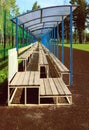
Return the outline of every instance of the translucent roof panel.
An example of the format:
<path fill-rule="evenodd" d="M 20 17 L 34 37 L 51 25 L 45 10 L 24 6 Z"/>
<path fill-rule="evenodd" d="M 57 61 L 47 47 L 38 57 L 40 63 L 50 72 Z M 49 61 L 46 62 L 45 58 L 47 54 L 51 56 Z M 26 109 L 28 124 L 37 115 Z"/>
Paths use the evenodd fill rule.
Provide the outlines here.
<path fill-rule="evenodd" d="M 24 27 L 29 30 L 32 31 L 32 32 L 35 36 L 35 33 L 37 36 L 37 31 L 39 31 L 39 35 L 43 33 L 44 33 L 44 34 L 49 32 L 49 29 L 56 27 L 60 22 L 61 24 L 62 18 L 63 16 L 64 20 L 70 13 L 70 9 L 71 5 L 67 5 L 62 6 L 55 6 L 39 9 L 34 11 L 30 11 L 21 15 L 17 16 L 18 18 L 18 22 L 19 20 L 18 24 L 21 25 L 25 24 L 24 25 Z M 74 11 L 77 7 L 78 6 L 72 6 L 72 11 Z M 16 18 L 11 19 L 16 23 Z M 43 32 L 43 28 L 45 30 L 46 28 L 46 33 L 44 30 Z M 34 30 L 34 34 L 33 32 Z M 36 30 L 36 34 L 35 32 Z"/>
<path fill-rule="evenodd" d="M 56 22 L 61 21 L 62 21 L 62 17 L 56 16 L 52 16 L 54 17 L 48 17 L 42 18 L 42 22 L 49 22 L 47 21 L 51 22 L 51 21 L 55 22 L 56 20 Z"/>
<path fill-rule="evenodd" d="M 21 22 L 22 20 L 22 23 L 25 23 L 30 21 L 36 19 L 40 18 L 40 10 L 30 13 L 28 13 L 24 15 L 21 15 L 19 18 Z"/>
<path fill-rule="evenodd" d="M 64 7 L 66 6 L 55 6 L 57 7 L 52 7 L 44 9 L 42 13 L 43 13 L 43 17 L 51 16 L 55 15 L 56 16 L 66 16 L 70 14 L 70 10 L 69 6 Z"/>

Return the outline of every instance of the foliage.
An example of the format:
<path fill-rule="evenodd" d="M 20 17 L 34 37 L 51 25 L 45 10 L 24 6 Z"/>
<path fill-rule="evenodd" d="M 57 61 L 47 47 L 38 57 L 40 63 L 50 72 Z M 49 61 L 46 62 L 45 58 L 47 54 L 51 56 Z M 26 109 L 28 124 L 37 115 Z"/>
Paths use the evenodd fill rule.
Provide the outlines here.
<path fill-rule="evenodd" d="M 0 84 L 4 82 L 5 79 L 6 81 L 8 74 L 7 75 L 8 70 L 8 67 L 7 66 L 1 70 L 0 71 Z"/>
<path fill-rule="evenodd" d="M 74 5 L 79 5 L 78 9 L 76 10 L 73 17 L 75 30 L 77 29 L 79 37 L 79 43 L 82 43 L 83 41 L 83 35 L 84 37 L 83 33 L 86 28 L 86 27 L 88 27 L 87 21 L 88 23 L 87 19 L 89 16 L 89 6 L 87 2 L 85 1 L 87 0 L 71 0 L 70 3 Z M 85 25 L 87 24 L 87 26 Z"/>
<path fill-rule="evenodd" d="M 17 5 L 16 4 L 16 0 L 0 0 L 0 6 L 4 8 L 3 9 L 7 11 L 13 15 L 15 15 L 19 14 L 19 9 Z"/>
<path fill-rule="evenodd" d="M 40 4 L 39 6 L 37 0 L 33 5 L 32 10 L 35 10 L 40 8 Z"/>

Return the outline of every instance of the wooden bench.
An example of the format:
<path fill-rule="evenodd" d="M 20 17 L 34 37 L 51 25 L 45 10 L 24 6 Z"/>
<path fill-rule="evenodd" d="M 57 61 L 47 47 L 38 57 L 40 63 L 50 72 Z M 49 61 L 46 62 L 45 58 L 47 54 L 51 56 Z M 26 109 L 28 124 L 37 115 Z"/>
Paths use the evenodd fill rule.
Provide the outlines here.
<path fill-rule="evenodd" d="M 21 104 L 21 103 L 19 104 L 13 103 L 13 100 L 15 96 L 18 89 L 23 89 L 24 95 L 24 100 L 23 98 L 24 104 L 23 102 L 22 105 L 31 105 L 28 101 L 28 95 L 29 96 L 31 95 L 28 93 L 28 89 L 30 93 L 31 89 L 37 90 L 37 96 L 36 95 L 34 90 L 34 92 L 33 96 L 35 96 L 37 97 L 37 101 L 37 105 L 43 105 L 41 104 L 47 105 L 41 102 L 42 99 L 52 98 L 54 100 L 53 104 L 60 105 L 71 105 L 72 103 L 72 95 L 71 93 L 63 81 L 62 78 L 40 78 L 40 74 L 39 71 L 30 71 L 22 72 L 18 72 L 18 68 L 17 53 L 16 48 L 9 50 L 9 54 L 8 68 L 8 105 L 21 105 Z M 47 103 L 48 105 L 51 103 Z M 65 101 L 63 100 L 66 99 Z"/>
<path fill-rule="evenodd" d="M 39 50 L 39 58 L 38 69 L 40 72 L 40 77 L 43 77 L 41 75 L 47 74 L 46 75 L 46 77 L 49 77 L 49 65 L 45 54 L 42 48 L 40 49 Z"/>
<path fill-rule="evenodd" d="M 9 55 L 8 60 L 8 105 L 16 105 L 14 104 L 13 103 L 13 98 L 14 98 L 16 93 L 18 89 L 18 88 L 23 89 L 25 89 L 25 94 L 23 95 L 25 95 L 24 99 L 24 103 L 26 106 L 27 102 L 27 89 L 30 88 L 38 89 L 38 94 L 39 92 L 39 85 L 40 87 L 39 78 L 40 78 L 39 71 L 32 71 L 22 72 L 18 72 L 18 65 L 17 52 L 15 47 L 14 49 L 10 49 L 8 52 L 8 57 Z M 39 103 L 39 95 L 38 97 L 38 105 Z"/>
<path fill-rule="evenodd" d="M 40 79 L 40 99 L 43 98 L 53 98 L 55 102 L 55 104 L 60 105 L 68 105 L 72 104 L 72 94 L 71 93 L 63 81 L 62 78 L 42 78 L 44 79 Z M 63 100 L 66 99 L 65 101 Z"/>
<path fill-rule="evenodd" d="M 42 45 L 44 52 L 45 50 L 46 55 L 47 55 L 51 52 L 43 45 Z"/>
<path fill-rule="evenodd" d="M 24 67 L 26 72 L 26 67 L 27 61 L 28 61 L 33 57 L 33 53 L 35 53 L 36 48 L 37 50 L 38 43 L 34 44 L 30 47 L 31 48 L 27 50 L 18 57 L 18 60 L 22 60 L 24 63 Z"/>
<path fill-rule="evenodd" d="M 69 70 L 58 58 L 52 53 L 43 45 L 42 44 L 44 51 L 45 49 L 46 55 L 48 55 L 54 65 L 54 66 L 57 71 L 60 77 L 61 74 L 62 80 L 64 75 L 69 75 L 68 78 L 69 76 L 69 81 L 67 85 L 69 86 L 70 84 L 70 71 Z"/>
<path fill-rule="evenodd" d="M 70 72 L 68 68 L 54 55 L 55 54 L 49 53 L 49 56 L 51 60 L 54 64 L 54 66 L 59 74 L 60 77 L 60 73 L 61 74 L 62 79 L 65 74 L 69 75 L 69 80 L 68 87 L 70 84 Z"/>

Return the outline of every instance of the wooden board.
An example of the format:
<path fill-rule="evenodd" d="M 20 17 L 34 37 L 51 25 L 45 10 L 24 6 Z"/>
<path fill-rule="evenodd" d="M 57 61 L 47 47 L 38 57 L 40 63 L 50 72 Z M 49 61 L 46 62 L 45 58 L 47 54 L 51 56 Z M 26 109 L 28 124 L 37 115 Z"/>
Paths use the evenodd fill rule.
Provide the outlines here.
<path fill-rule="evenodd" d="M 11 83 L 8 84 L 13 85 L 17 84 L 18 78 L 20 77 L 20 73 L 18 71 L 15 76 L 11 82 Z"/>
<path fill-rule="evenodd" d="M 25 72 L 25 76 L 22 83 L 24 85 L 28 85 L 29 83 L 30 76 L 30 72 Z"/>
<path fill-rule="evenodd" d="M 58 81 L 58 78 L 53 78 L 54 81 L 58 91 L 59 95 L 64 95 L 65 94 L 60 84 L 61 80 L 60 82 L 60 77 Z"/>
<path fill-rule="evenodd" d="M 58 81 L 59 80 L 62 87 L 65 94 L 66 95 L 71 95 L 71 93 L 61 78 L 59 79 L 58 77 Z"/>
<path fill-rule="evenodd" d="M 39 72 L 35 72 L 34 75 L 34 85 L 39 85 L 40 83 L 40 76 Z"/>
<path fill-rule="evenodd" d="M 54 82 L 52 78 L 49 78 L 49 81 L 52 92 L 53 95 L 58 95 L 59 94 L 56 87 Z"/>
<path fill-rule="evenodd" d="M 35 86 L 33 85 L 37 86 L 41 85 L 40 84 L 39 78 L 40 80 L 39 72 L 37 71 L 29 71 L 27 72 L 20 72 L 16 73 L 16 74 L 12 81 L 9 85 L 14 87 L 15 86 L 30 86 L 28 85 L 33 86 Z"/>
<path fill-rule="evenodd" d="M 43 79 L 40 79 L 40 95 L 46 95 L 44 83 Z"/>
<path fill-rule="evenodd" d="M 52 92 L 49 82 L 49 80 L 44 78 L 44 83 L 46 94 L 47 95 L 53 95 Z"/>

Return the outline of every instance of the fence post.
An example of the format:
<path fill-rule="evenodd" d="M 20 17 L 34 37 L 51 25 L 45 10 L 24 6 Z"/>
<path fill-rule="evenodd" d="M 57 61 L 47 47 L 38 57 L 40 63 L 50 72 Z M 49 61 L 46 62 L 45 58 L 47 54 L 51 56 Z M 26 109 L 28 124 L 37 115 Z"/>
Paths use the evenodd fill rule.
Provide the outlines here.
<path fill-rule="evenodd" d="M 6 43 L 6 10 L 4 10 L 4 25 L 3 23 L 4 29 L 3 27 L 4 31 L 3 29 L 4 33 L 4 61 L 5 59 L 5 55 Z"/>

